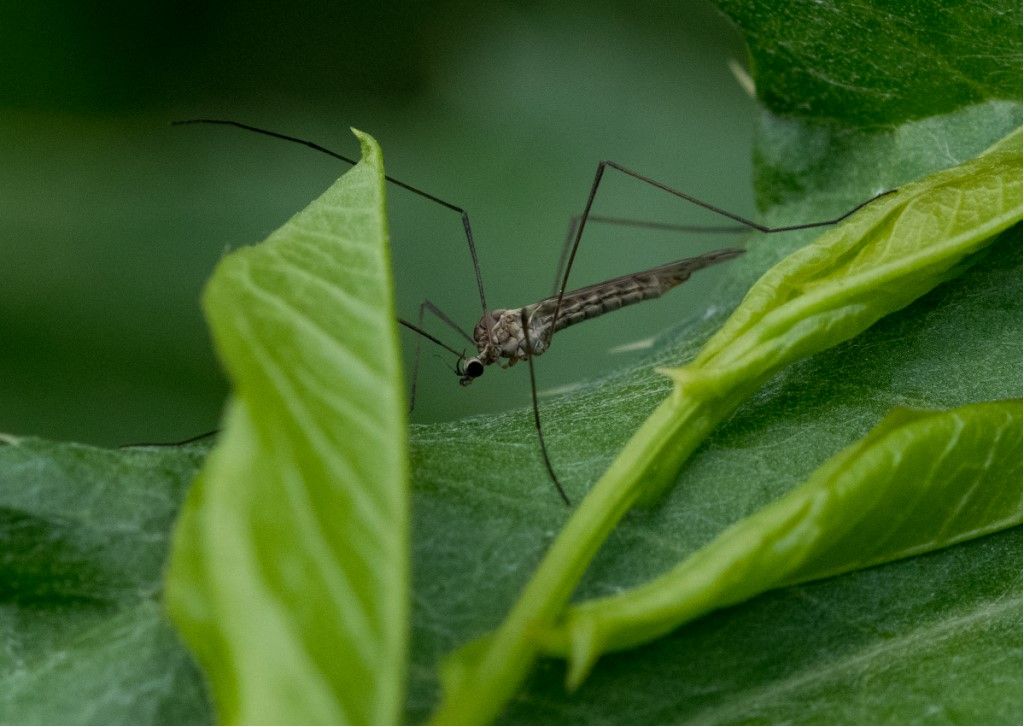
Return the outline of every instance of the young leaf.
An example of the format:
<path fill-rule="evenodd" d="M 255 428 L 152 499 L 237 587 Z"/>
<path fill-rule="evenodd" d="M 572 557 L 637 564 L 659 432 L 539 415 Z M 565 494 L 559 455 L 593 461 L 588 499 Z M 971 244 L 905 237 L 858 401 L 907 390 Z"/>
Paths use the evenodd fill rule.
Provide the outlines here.
<path fill-rule="evenodd" d="M 781 367 L 857 335 L 883 316 L 899 309 L 964 269 L 965 260 L 1021 217 L 1020 193 L 1021 145 L 1018 130 L 977 158 L 908 186 L 879 201 L 768 272 L 750 292 L 738 310 L 690 366 L 667 371 L 677 382 L 674 394 L 654 411 L 591 490 L 562 530 L 501 627 L 483 644 L 478 643 L 453 656 L 443 678 L 446 692 L 434 719 L 438 722 L 483 722 L 495 717 L 525 677 L 538 654 L 530 636 L 551 626 L 603 541 L 639 498 L 659 494 L 675 477 L 681 465 L 717 423 L 733 411 Z"/>
<path fill-rule="evenodd" d="M 625 592 L 575 605 L 543 639 L 545 651 L 570 658 L 569 686 L 576 689 L 600 654 L 648 642 L 709 611 L 737 603 L 769 589 L 833 575 L 930 551 L 994 532 L 1021 523 L 1021 401 L 971 404 L 942 413 L 897 408 L 866 436 L 827 461 L 803 485 L 727 529 L 720 536 L 661 577 Z"/>
<path fill-rule="evenodd" d="M 363 160 L 318 199 L 258 246 L 237 251 L 222 260 L 205 292 L 204 305 L 218 351 L 236 386 L 223 433 L 188 498 L 175 536 L 166 586 L 169 612 L 208 676 L 219 718 L 225 722 L 318 723 L 388 723 L 397 721 L 403 703 L 408 613 L 408 516 L 404 402 L 398 358 L 384 208 L 384 181 L 380 150 L 371 137 L 358 132 Z"/>
<path fill-rule="evenodd" d="M 767 272 L 754 286 L 737 309 L 690 365 L 665 371 L 677 382 L 676 400 L 709 401 L 720 400 L 730 409 L 730 397 L 745 397 L 782 366 L 856 335 L 886 314 L 898 310 L 943 281 L 958 274 L 969 255 L 984 247 L 995 235 L 1021 219 L 1020 191 L 1021 137 L 1019 128 L 974 160 L 901 188 L 898 192 L 876 202 L 870 209 L 822 236 L 815 244 L 798 251 Z"/>
<path fill-rule="evenodd" d="M 573 724 L 1018 724 L 1021 720 L 1021 535 L 1018 527 L 939 551 L 819 581 L 772 591 L 742 604 L 714 612 L 646 646 L 605 656 L 579 691 L 567 696 L 564 685 L 565 663 L 545 660 L 501 720 L 508 724 L 554 723 Z"/>

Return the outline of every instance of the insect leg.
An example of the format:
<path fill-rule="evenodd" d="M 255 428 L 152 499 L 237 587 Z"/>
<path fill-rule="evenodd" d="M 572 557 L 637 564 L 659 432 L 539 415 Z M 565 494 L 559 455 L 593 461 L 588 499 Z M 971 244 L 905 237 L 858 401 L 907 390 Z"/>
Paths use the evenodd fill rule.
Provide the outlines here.
<path fill-rule="evenodd" d="M 888 190 L 861 203 L 837 217 L 822 221 L 773 227 L 762 224 L 725 210 L 609 160 L 602 160 L 598 165 L 587 199 L 585 206 L 572 238 L 573 242 L 565 263 L 565 268 L 557 289 L 557 297 L 550 331 L 553 332 L 574 260 L 599 187 L 606 169 L 611 168 L 693 204 L 734 221 L 743 227 L 764 233 L 778 233 L 833 225 L 845 219 L 880 197 L 890 194 L 896 190 Z"/>
<path fill-rule="evenodd" d="M 568 497 L 554 470 L 549 457 L 542 430 L 536 384 L 533 357 L 533 351 L 530 334 L 527 310 L 523 308 L 521 312 L 521 322 L 527 354 L 527 362 L 529 371 L 534 422 L 544 463 L 549 476 L 565 505 L 571 507 L 571 502 Z"/>
<path fill-rule="evenodd" d="M 747 227 L 740 225 L 721 225 L 717 226 L 687 225 L 626 218 L 613 217 L 591 214 L 586 221 L 590 223 L 601 223 L 666 231 L 706 233 L 737 233 L 747 231 Z M 566 259 L 575 237 L 576 230 L 582 219 L 583 215 L 574 215 L 570 219 L 568 231 L 565 237 L 556 269 L 552 292 L 553 296 L 558 294 Z"/>
<path fill-rule="evenodd" d="M 119 446 L 120 449 L 149 447 L 176 447 L 188 445 L 216 435 L 220 433 L 220 429 L 216 429 L 211 431 L 196 435 L 183 440 L 172 442 L 146 442 L 125 444 Z"/>
<path fill-rule="evenodd" d="M 479 262 L 468 213 L 462 208 L 406 183 L 385 174 L 387 181 L 406 190 L 456 212 L 460 215 L 473 265 L 482 311 L 488 310 Z M 233 120 L 206 118 L 197 118 L 172 122 L 172 125 L 203 124 L 230 126 L 274 138 L 299 144 L 352 165 L 358 164 L 356 160 L 328 149 L 312 141 L 257 127 Z"/>
<path fill-rule="evenodd" d="M 427 336 L 423 330 L 425 312 L 430 312 L 474 345 L 472 337 L 462 329 L 446 314 L 438 307 L 428 299 L 424 299 L 420 305 L 418 316 L 418 329 L 407 325 L 413 331 L 421 334 L 421 338 L 417 338 L 416 342 L 412 372 L 412 379 L 409 404 L 409 413 L 413 411 L 415 404 L 422 338 Z M 429 340 L 441 343 L 435 339 L 429 336 Z M 399 323 L 406 323 L 400 319 Z M 448 349 L 453 352 L 453 349 Z"/>

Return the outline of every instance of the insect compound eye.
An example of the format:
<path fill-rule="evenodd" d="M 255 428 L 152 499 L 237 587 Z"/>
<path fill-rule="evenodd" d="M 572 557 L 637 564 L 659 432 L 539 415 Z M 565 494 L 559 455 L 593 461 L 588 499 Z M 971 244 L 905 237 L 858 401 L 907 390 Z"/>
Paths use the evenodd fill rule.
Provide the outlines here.
<path fill-rule="evenodd" d="M 477 359 L 470 359 L 465 366 L 465 374 L 472 378 L 476 378 L 482 375 L 484 371 L 484 365 Z"/>

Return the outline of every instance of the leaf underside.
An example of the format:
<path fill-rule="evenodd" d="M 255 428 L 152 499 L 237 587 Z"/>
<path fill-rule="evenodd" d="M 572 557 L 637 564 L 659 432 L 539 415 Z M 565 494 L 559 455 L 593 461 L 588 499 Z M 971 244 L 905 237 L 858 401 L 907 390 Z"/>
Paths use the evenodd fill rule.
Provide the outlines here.
<path fill-rule="evenodd" d="M 236 386 L 221 435 L 188 498 L 175 538 L 167 581 L 167 604 L 173 619 L 208 674 L 219 719 L 231 723 L 386 723 L 396 721 L 403 704 L 408 612 L 407 468 L 404 450 L 404 407 L 391 293 L 380 150 L 371 138 L 359 133 L 364 159 L 317 200 L 259 245 L 232 253 L 219 264 L 203 299 L 217 348 Z"/>

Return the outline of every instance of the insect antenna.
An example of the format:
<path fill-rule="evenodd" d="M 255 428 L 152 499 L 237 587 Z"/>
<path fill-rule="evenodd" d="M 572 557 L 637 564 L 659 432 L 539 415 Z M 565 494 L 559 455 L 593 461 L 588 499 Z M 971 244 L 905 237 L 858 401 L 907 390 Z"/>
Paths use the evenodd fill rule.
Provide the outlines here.
<path fill-rule="evenodd" d="M 418 326 L 402 318 L 398 318 L 398 323 L 415 332 L 421 336 L 461 358 L 463 353 L 452 348 Z"/>
<path fill-rule="evenodd" d="M 406 326 L 415 332 L 444 347 L 451 352 L 455 353 L 454 349 L 450 348 L 423 330 L 424 316 L 425 312 L 430 312 L 473 344 L 473 339 L 464 331 L 443 311 L 428 299 L 424 299 L 419 308 L 418 323 L 414 325 L 400 318 L 398 319 L 399 323 Z M 414 353 L 409 401 L 409 414 L 414 411 L 416 398 L 421 350 L 421 340 L 417 339 Z M 455 371 L 457 375 L 462 376 L 457 365 Z M 463 354 L 456 353 L 460 361 Z"/>
<path fill-rule="evenodd" d="M 463 208 L 385 174 L 386 181 L 459 214 L 461 218 L 473 266 L 480 301 L 483 312 L 488 310 L 480 266 L 468 213 Z M 207 118 L 196 118 L 170 122 L 172 126 L 199 124 L 230 126 L 277 139 L 295 143 L 325 154 L 351 165 L 357 164 L 356 160 L 308 140 L 254 126 L 234 120 Z"/>
<path fill-rule="evenodd" d="M 450 366 L 447 362 L 439 353 L 435 353 L 435 357 L 446 367 L 458 376 L 464 375 L 464 373 L 460 366 L 461 355 L 454 366 Z"/>

